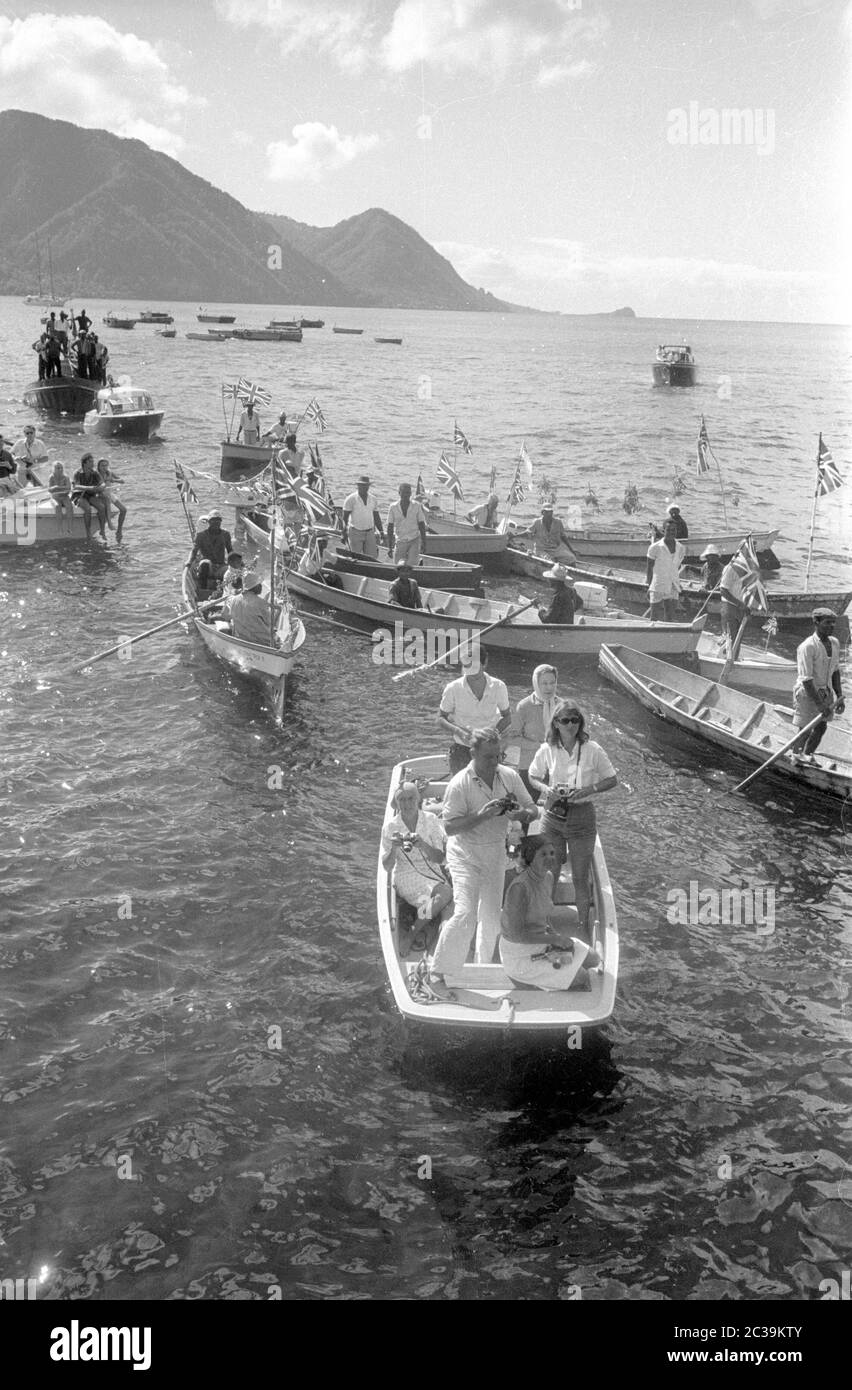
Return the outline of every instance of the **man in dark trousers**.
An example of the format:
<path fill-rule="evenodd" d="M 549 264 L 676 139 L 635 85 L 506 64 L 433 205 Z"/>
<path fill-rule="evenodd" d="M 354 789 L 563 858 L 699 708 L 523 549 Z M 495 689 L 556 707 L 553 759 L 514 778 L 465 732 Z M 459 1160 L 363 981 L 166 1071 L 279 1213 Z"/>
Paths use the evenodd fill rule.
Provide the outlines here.
<path fill-rule="evenodd" d="M 576 612 L 583 608 L 583 601 L 575 591 L 573 582 L 564 566 L 557 564 L 545 572 L 542 577 L 549 580 L 554 585 L 554 595 L 549 608 L 539 607 L 538 612 L 541 622 L 573 625 Z"/>

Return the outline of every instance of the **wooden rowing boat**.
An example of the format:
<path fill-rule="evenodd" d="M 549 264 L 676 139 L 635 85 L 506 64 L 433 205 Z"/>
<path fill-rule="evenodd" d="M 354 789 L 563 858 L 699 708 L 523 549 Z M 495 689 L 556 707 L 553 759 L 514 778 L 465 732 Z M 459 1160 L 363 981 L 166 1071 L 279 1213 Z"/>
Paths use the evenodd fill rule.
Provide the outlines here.
<path fill-rule="evenodd" d="M 792 709 L 762 701 L 630 648 L 602 645 L 599 662 L 602 673 L 655 714 L 710 743 L 759 765 L 765 762 L 789 742 L 796 732 Z M 831 722 L 813 760 L 787 753 L 774 764 L 771 772 L 799 785 L 846 799 L 852 792 L 852 740 L 847 727 Z"/>
<path fill-rule="evenodd" d="M 442 513 L 433 508 L 426 508 L 427 530 L 426 552 L 431 555 L 477 563 L 488 569 L 505 570 L 505 557 L 510 537 L 491 528 L 478 527 L 470 523 Z"/>
<path fill-rule="evenodd" d="M 197 611 L 199 596 L 194 574 L 187 566 L 183 572 L 183 593 L 186 604 L 192 609 L 195 628 L 208 650 L 216 657 L 242 675 L 260 679 L 268 687 L 276 717 L 282 717 L 287 681 L 293 667 L 296 653 L 305 641 L 305 628 L 300 618 L 284 608 L 279 619 L 276 639 L 281 645 L 274 647 L 245 641 L 231 636 L 225 625 L 212 616 L 217 610 L 208 610 L 203 617 Z"/>
<path fill-rule="evenodd" d="M 424 555 L 413 573 L 418 585 L 445 589 L 455 593 L 482 594 L 482 567 Z M 324 564 L 335 571 L 377 578 L 390 583 L 397 577 L 397 568 L 392 560 L 373 559 L 353 552 L 338 542 L 340 538 L 332 532 L 321 531 L 330 541 L 324 556 Z M 255 508 L 250 510 L 239 508 L 239 519 L 245 527 L 246 533 L 256 546 L 265 550 L 269 547 L 269 516 Z M 282 529 L 278 534 L 276 544 L 282 554 L 290 554 L 291 546 Z"/>
<path fill-rule="evenodd" d="M 612 568 L 591 569 L 578 566 L 568 551 L 563 549 L 553 556 L 541 556 L 522 548 L 517 541 L 505 551 L 509 573 L 541 580 L 545 571 L 555 563 L 564 564 L 573 579 L 606 585 L 611 603 L 644 611 L 648 606 L 648 590 L 643 577 L 635 571 Z M 785 592 L 767 589 L 769 608 L 768 614 L 753 612 L 749 621 L 759 625 L 774 616 L 780 630 L 798 630 L 803 627 L 810 631 L 812 627 L 811 611 L 818 606 L 829 606 L 841 617 L 852 601 L 852 591 L 811 591 Z M 710 598 L 708 590 L 695 580 L 684 579 L 682 575 L 680 600 L 687 612 L 697 612 L 699 608 L 717 617 L 721 611 L 720 597 Z"/>
<path fill-rule="evenodd" d="M 431 634 L 430 642 L 446 650 L 460 642 L 479 640 L 489 648 L 532 656 L 569 655 L 578 659 L 596 657 L 602 642 L 621 640 L 640 649 L 670 655 L 683 655 L 694 650 L 705 621 L 703 617 L 690 623 L 668 624 L 617 615 L 579 619 L 575 625 L 543 624 L 531 608 L 504 622 L 516 604 L 453 594 L 443 590 L 421 588 L 422 610 L 405 609 L 389 601 L 389 583 L 349 573 L 339 574 L 340 587 L 332 587 L 291 569 L 287 582 L 292 591 L 338 612 L 358 618 L 389 634 L 407 633 L 415 630 Z"/>
<path fill-rule="evenodd" d="M 432 1026 L 486 1030 L 503 1034 L 526 1033 L 539 1035 L 572 1029 L 571 1047 L 580 1047 L 582 1029 L 600 1026 L 611 1016 L 615 1002 L 619 954 L 618 931 L 615 903 L 601 844 L 597 839 L 592 866 L 593 944 L 602 960 L 602 969 L 589 974 L 590 988 L 549 991 L 515 984 L 500 964 L 479 965 L 466 963 L 457 974 L 449 974 L 446 982 L 457 998 L 424 1004 L 412 996 L 409 983 L 423 952 L 411 949 L 409 932 L 401 925 L 398 901 L 380 851 L 377 875 L 377 909 L 380 939 L 387 972 L 396 1005 L 405 1018 Z M 391 775 L 385 820 L 393 815 L 392 799 L 401 781 L 415 779 L 427 783 L 427 809 L 438 810 L 446 787 L 447 770 L 444 756 L 414 758 L 395 766 Z M 553 920 L 577 932 L 577 917 L 570 880 L 560 879 L 560 902 L 555 905 Z"/>
<path fill-rule="evenodd" d="M 726 678 L 726 684 L 737 690 L 760 690 L 784 696 L 791 701 L 797 675 L 797 662 L 759 648 L 741 645 L 738 655 Z M 704 632 L 700 636 L 696 652 L 699 672 L 703 677 L 717 682 L 726 666 L 728 647 L 726 639 Z"/>
<path fill-rule="evenodd" d="M 627 532 L 622 530 L 599 528 L 572 530 L 566 528 L 567 542 L 579 562 L 586 564 L 592 562 L 627 561 L 634 564 L 645 563 L 650 542 L 648 527 L 640 531 Z M 685 561 L 700 561 L 701 552 L 709 545 L 715 545 L 722 560 L 726 561 L 733 556 L 748 533 L 747 528 L 737 533 L 719 533 L 696 535 L 680 540 L 685 548 Z M 759 564 L 763 569 L 772 570 L 780 568 L 780 563 L 771 546 L 781 533 L 777 530 L 751 533 Z"/>

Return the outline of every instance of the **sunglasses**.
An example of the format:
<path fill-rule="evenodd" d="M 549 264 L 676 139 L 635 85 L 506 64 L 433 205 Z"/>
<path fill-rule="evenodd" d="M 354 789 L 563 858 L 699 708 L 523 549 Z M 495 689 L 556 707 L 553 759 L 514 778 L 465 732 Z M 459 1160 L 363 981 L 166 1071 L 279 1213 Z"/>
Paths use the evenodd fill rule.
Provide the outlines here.
<path fill-rule="evenodd" d="M 559 725 L 563 725 L 576 724 L 580 723 L 580 716 L 573 715 L 562 717 L 557 719 L 556 722 Z"/>

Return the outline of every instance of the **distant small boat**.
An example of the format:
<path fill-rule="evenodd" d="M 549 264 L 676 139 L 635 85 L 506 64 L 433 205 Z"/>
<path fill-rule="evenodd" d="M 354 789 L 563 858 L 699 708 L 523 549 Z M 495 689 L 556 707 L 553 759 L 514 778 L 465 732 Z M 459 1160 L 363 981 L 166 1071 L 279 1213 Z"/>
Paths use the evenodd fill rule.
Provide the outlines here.
<path fill-rule="evenodd" d="M 307 328 L 316 329 L 320 329 L 324 327 L 325 321 L 321 320 L 315 320 L 303 318 L 299 320 L 299 326 L 303 329 Z"/>
<path fill-rule="evenodd" d="M 333 326 L 333 332 L 336 334 L 361 335 L 364 331 L 363 329 L 347 327 Z"/>
<path fill-rule="evenodd" d="M 403 339 L 400 337 L 377 337 L 373 340 L 379 344 L 391 344 L 398 345 L 402 344 Z"/>
<path fill-rule="evenodd" d="M 165 311 L 155 311 L 145 310 L 140 315 L 138 321 L 144 323 L 159 324 L 170 325 L 174 323 L 174 317 Z"/>
<path fill-rule="evenodd" d="M 220 343 L 227 341 L 226 335 L 218 335 L 209 333 L 193 332 L 188 332 L 184 335 L 187 339 L 209 343 L 219 342 Z"/>
<path fill-rule="evenodd" d="M 25 296 L 23 301 L 26 305 L 34 306 L 62 308 L 67 301 L 56 297 L 53 281 L 53 270 L 49 239 L 48 245 L 49 282 L 50 288 L 48 295 L 43 292 L 41 263 L 38 236 L 36 235 L 37 271 L 39 289 L 37 294 L 31 293 Z"/>
<path fill-rule="evenodd" d="M 679 345 L 662 344 L 658 347 L 653 367 L 654 384 L 657 386 L 690 387 L 695 385 L 696 364 L 690 347 L 685 343 Z"/>
<path fill-rule="evenodd" d="M 271 330 L 293 328 L 302 328 L 300 322 L 296 320 L 279 320 L 273 319 L 268 321 L 267 328 Z"/>
<path fill-rule="evenodd" d="M 112 328 L 129 330 L 135 328 L 136 318 L 128 315 L 118 314 L 111 312 L 105 316 L 103 320 L 104 324 Z"/>
<path fill-rule="evenodd" d="M 264 341 L 271 342 L 302 341 L 302 329 L 296 325 L 290 325 L 285 327 L 273 328 L 242 328 L 233 330 L 232 336 L 242 341 Z"/>
<path fill-rule="evenodd" d="M 230 324 L 234 323 L 236 319 L 236 315 L 208 313 L 199 306 L 199 311 L 196 316 L 198 322 L 205 323 L 215 323 Z"/>
<path fill-rule="evenodd" d="M 166 328 L 162 329 L 155 330 L 155 336 L 160 336 L 164 338 L 176 338 L 177 334 L 177 330 L 174 328 Z"/>

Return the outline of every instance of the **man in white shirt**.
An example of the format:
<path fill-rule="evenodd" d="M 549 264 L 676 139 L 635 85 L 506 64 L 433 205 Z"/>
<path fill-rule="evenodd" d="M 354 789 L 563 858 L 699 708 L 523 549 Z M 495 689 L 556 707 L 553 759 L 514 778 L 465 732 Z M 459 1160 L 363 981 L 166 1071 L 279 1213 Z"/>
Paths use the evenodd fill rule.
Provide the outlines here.
<path fill-rule="evenodd" d="M 225 610 L 232 624 L 233 636 L 244 641 L 266 646 L 270 645 L 270 610 L 268 601 L 261 597 L 262 582 L 259 576 L 253 573 L 246 573 L 243 579 L 243 589 L 227 602 Z"/>
<path fill-rule="evenodd" d="M 454 914 L 444 923 L 430 962 L 429 984 L 439 995 L 447 991 L 446 975 L 461 970 L 476 932 L 475 963 L 491 964 L 499 933 L 506 860 L 506 834 L 509 821 L 520 821 L 527 826 L 539 814 L 517 771 L 499 764 L 500 742 L 496 732 L 476 729 L 471 739 L 472 761 L 452 778 L 445 794 L 442 814 L 447 840 L 447 863 L 453 882 Z"/>
<path fill-rule="evenodd" d="M 344 542 L 354 554 L 362 554 L 372 559 L 378 559 L 377 531 L 383 542 L 385 537 L 377 502 L 370 489 L 370 478 L 363 474 L 357 481 L 356 490 L 345 499 L 343 504 Z"/>
<path fill-rule="evenodd" d="M 469 760 L 472 735 L 474 730 L 492 729 L 499 736 L 511 723 L 510 700 L 505 682 L 487 675 L 488 652 L 481 649 L 466 660 L 462 658 L 463 676 L 448 683 L 443 690 L 438 716 L 439 726 L 453 737 L 448 755 L 449 771 L 454 776 Z"/>
<path fill-rule="evenodd" d="M 650 611 L 651 621 L 676 622 L 676 607 L 680 589 L 678 576 L 685 554 L 685 547 L 675 539 L 675 521 L 670 516 L 664 524 L 664 537 L 650 546 L 647 555 L 646 583 L 649 589 Z"/>
<path fill-rule="evenodd" d="M 393 556 L 395 563 L 405 562 L 414 568 L 419 564 L 421 549 L 425 549 L 427 537 L 425 512 L 417 500 L 412 501 L 412 489 L 410 484 L 402 483 L 399 487 L 399 500 L 389 507 L 386 520 L 388 554 Z"/>
<path fill-rule="evenodd" d="M 719 582 L 721 601 L 721 621 L 723 632 L 732 642 L 736 638 L 742 619 L 749 612 L 744 600 L 742 584 L 742 573 L 731 559 L 723 569 Z"/>
<path fill-rule="evenodd" d="M 36 464 L 46 462 L 48 458 L 47 450 L 43 440 L 37 436 L 35 426 L 27 425 L 24 429 L 24 434 L 22 439 L 15 443 L 11 451 L 13 457 L 18 463 L 17 473 L 19 482 L 22 487 L 28 481 L 37 486 L 42 486 L 41 480 L 33 470 Z"/>
<path fill-rule="evenodd" d="M 253 401 L 248 400 L 241 416 L 236 438 L 238 442 L 242 434 L 243 443 L 247 445 L 255 445 L 259 443 L 261 428 L 261 420 L 259 415 L 255 410 Z"/>
<path fill-rule="evenodd" d="M 821 716 L 820 721 L 808 735 L 800 750 L 805 757 L 814 754 L 827 728 L 828 721 L 835 714 L 843 714 L 845 707 L 841 685 L 839 654 L 841 645 L 833 634 L 837 617 L 827 606 L 814 609 L 811 616 L 816 630 L 797 647 L 797 666 L 798 678 L 794 693 L 796 713 L 795 720 L 797 728 L 803 728 L 815 718 Z"/>

